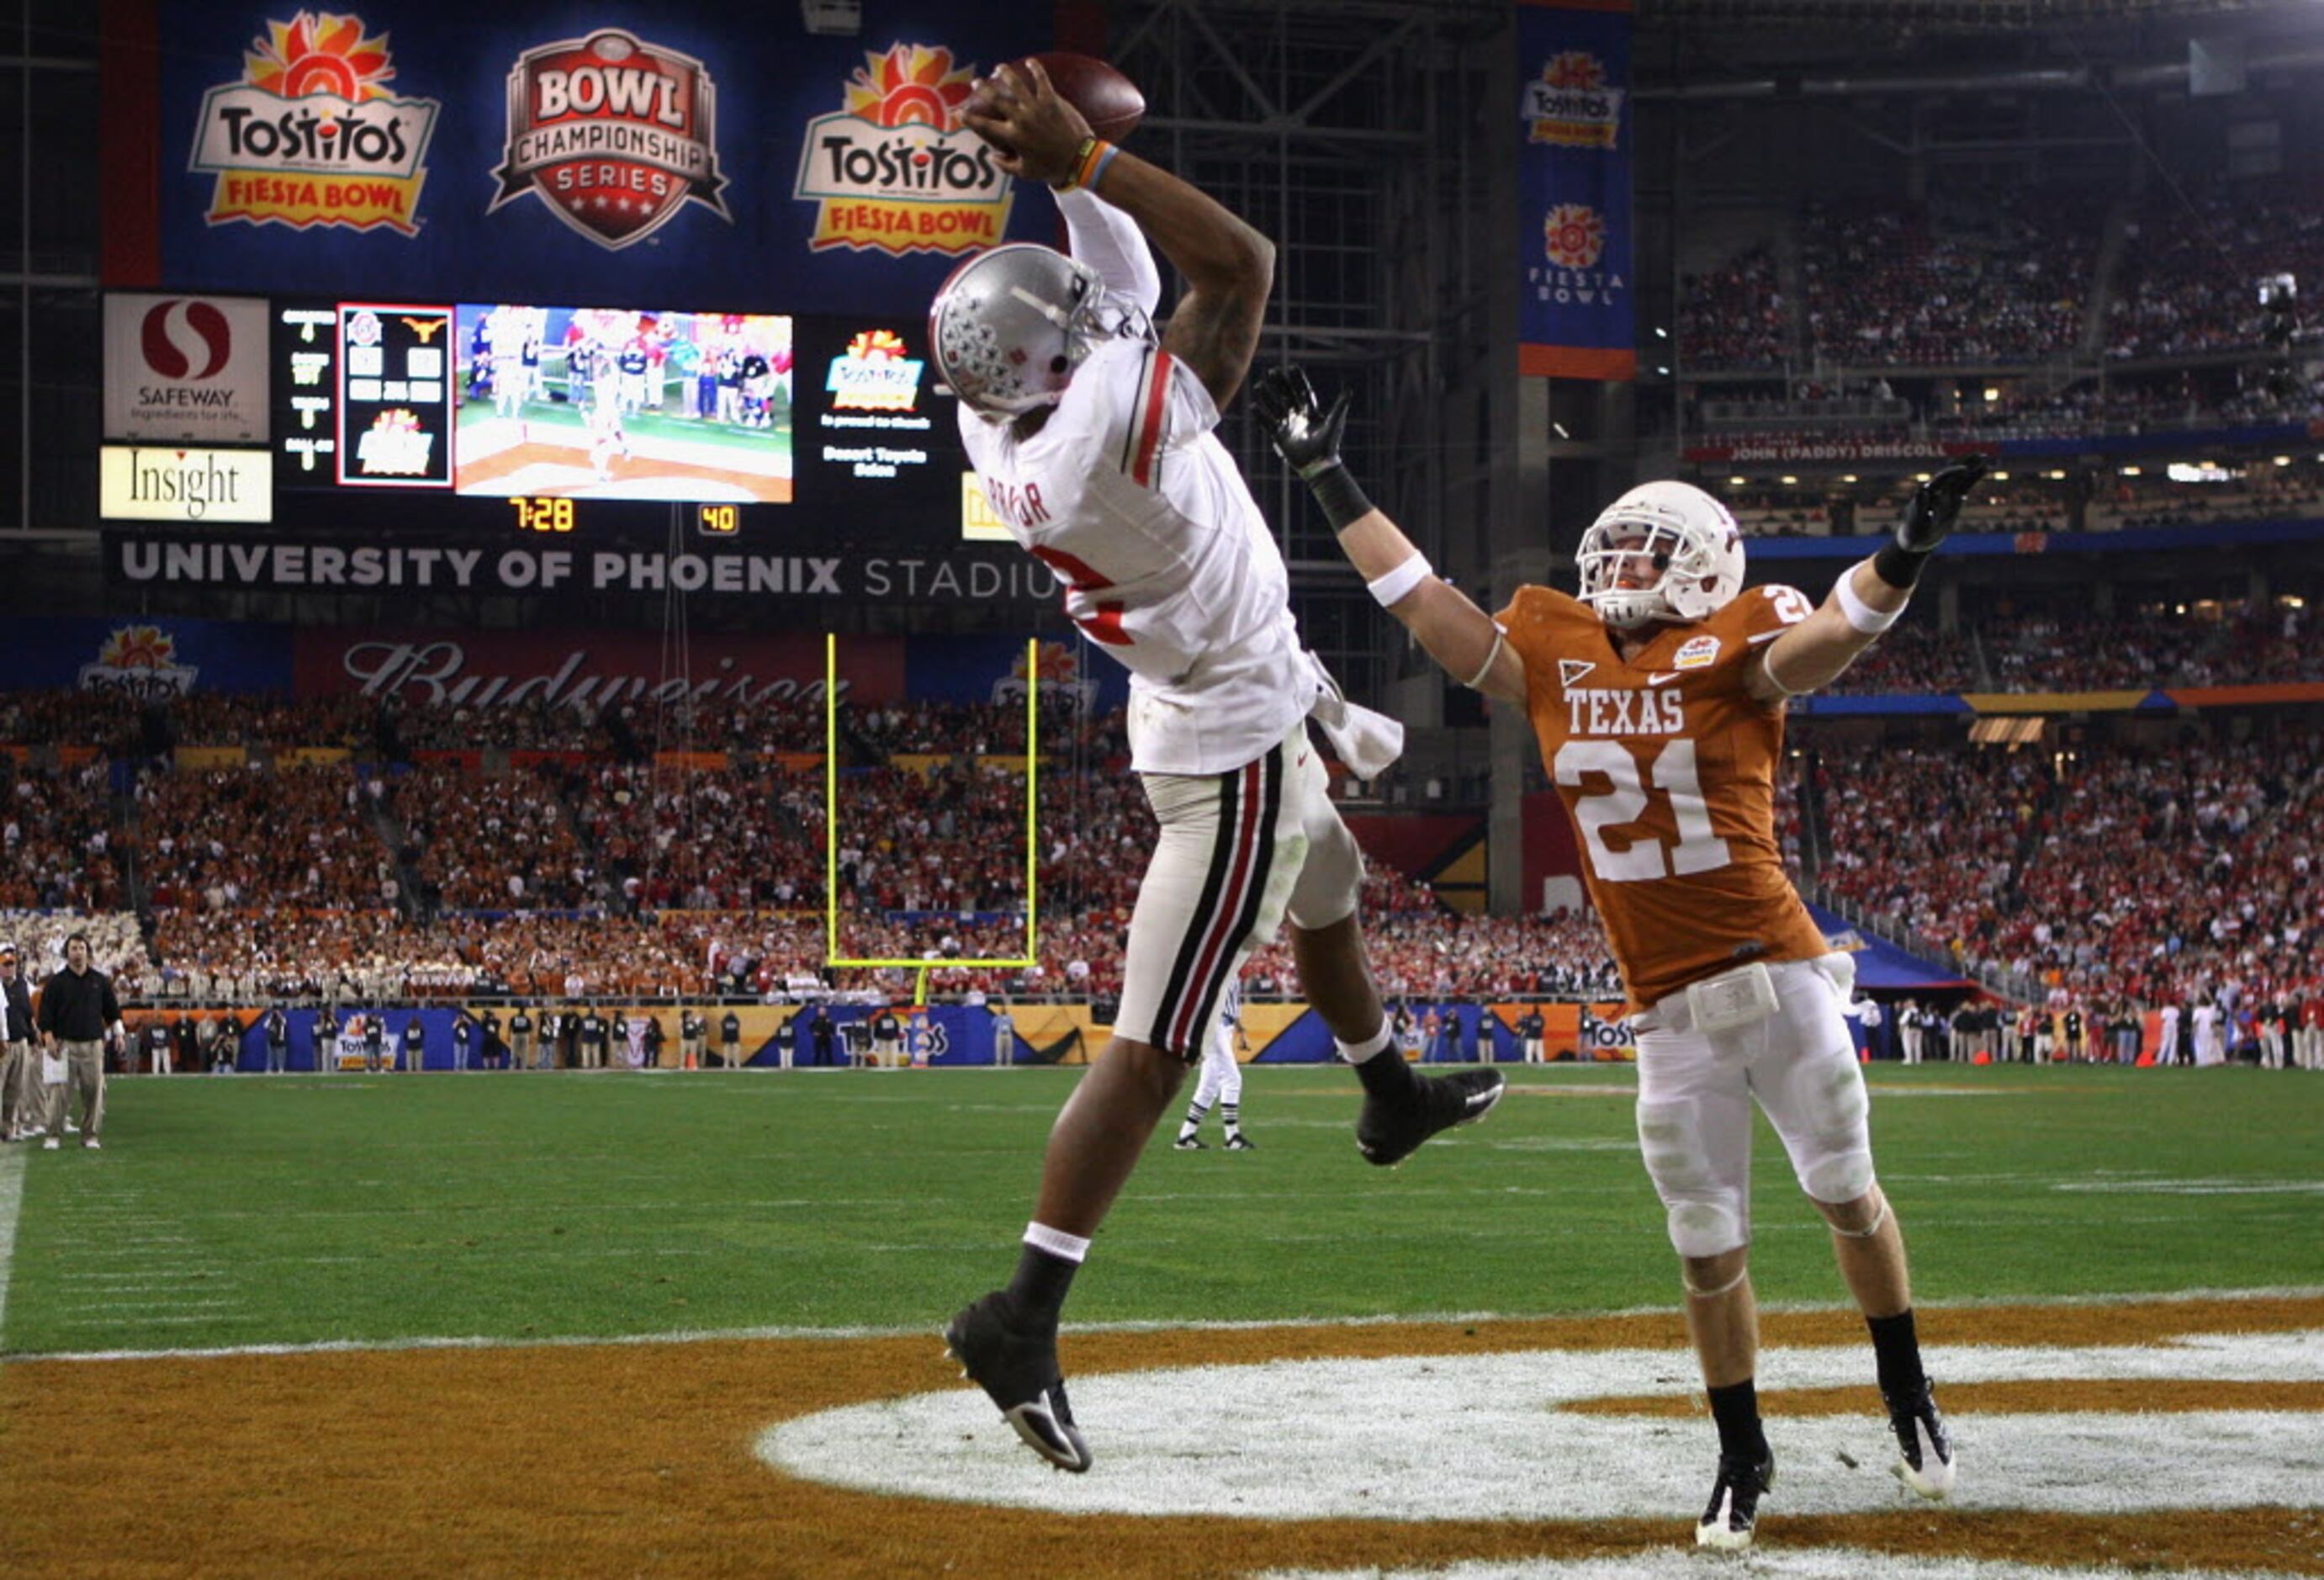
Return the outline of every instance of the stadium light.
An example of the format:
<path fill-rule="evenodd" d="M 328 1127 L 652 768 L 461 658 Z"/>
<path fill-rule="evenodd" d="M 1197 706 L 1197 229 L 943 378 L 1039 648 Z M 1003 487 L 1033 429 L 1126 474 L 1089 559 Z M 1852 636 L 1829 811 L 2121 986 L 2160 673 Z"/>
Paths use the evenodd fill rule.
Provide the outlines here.
<path fill-rule="evenodd" d="M 1926 483 L 1931 481 L 1932 475 L 1926 472 L 1923 472 L 1914 475 L 1914 480 L 1918 483 Z"/>
<path fill-rule="evenodd" d="M 2005 482 L 2010 480 L 2010 474 L 2006 471 L 1996 471 L 1989 474 L 1991 480 L 1997 482 Z"/>
<path fill-rule="evenodd" d="M 1657 338 L 1668 338 L 1668 332 L 1666 328 L 1658 326 L 1655 329 L 1655 333 Z"/>
<path fill-rule="evenodd" d="M 2001 393 L 1997 387 L 1987 386 L 1983 390 L 1983 398 L 1986 402 L 1990 403 L 1997 402 L 2000 398 Z"/>
<path fill-rule="evenodd" d="M 2045 476 L 2052 480 L 2064 480 L 2068 475 L 2063 469 L 2054 469 L 2048 472 Z"/>
<path fill-rule="evenodd" d="M 1748 478 L 1741 476 L 1734 476 L 1727 479 L 1729 486 L 1743 486 L 1748 483 Z"/>
<path fill-rule="evenodd" d="M 2273 465 L 2280 467 L 2288 467 L 2292 464 L 2293 458 L 2289 456 L 2278 456 L 2273 458 Z"/>
<path fill-rule="evenodd" d="M 1784 485 L 1795 485 L 1798 481 L 1797 476 L 1786 475 L 1780 477 L 1781 484 Z"/>
<path fill-rule="evenodd" d="M 2128 477 L 2135 477 L 2141 476 L 2141 468 L 2136 466 L 2126 466 L 2118 468 L 2118 476 Z"/>
<path fill-rule="evenodd" d="M 1841 476 L 1840 481 L 1846 484 L 1856 484 L 1858 480 L 1858 475 L 1849 474 Z"/>

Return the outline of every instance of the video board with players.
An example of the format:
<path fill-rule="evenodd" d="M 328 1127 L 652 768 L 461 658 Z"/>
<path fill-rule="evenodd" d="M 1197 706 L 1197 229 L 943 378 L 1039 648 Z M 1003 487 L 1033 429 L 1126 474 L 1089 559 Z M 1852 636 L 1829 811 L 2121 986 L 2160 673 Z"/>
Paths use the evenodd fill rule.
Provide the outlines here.
<path fill-rule="evenodd" d="M 941 543 L 989 535 L 981 493 L 969 484 L 951 395 L 940 388 L 927 357 L 922 321 L 734 313 L 693 308 L 273 298 L 266 303 L 267 469 L 272 472 L 272 526 L 300 531 L 340 530 L 455 537 L 512 531 L 637 539 L 667 533 L 675 512 L 706 535 L 755 536 L 767 542 Z"/>

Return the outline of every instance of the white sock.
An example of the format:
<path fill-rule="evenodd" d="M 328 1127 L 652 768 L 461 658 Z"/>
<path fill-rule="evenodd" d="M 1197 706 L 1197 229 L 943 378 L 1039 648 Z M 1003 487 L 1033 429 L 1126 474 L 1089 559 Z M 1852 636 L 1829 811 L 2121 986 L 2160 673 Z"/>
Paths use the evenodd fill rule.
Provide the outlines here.
<path fill-rule="evenodd" d="M 1073 1235 L 1033 1222 L 1028 1224 L 1023 1236 L 1023 1243 L 1041 1251 L 1077 1265 L 1085 1261 L 1092 1242 L 1087 1238 Z"/>
<path fill-rule="evenodd" d="M 1373 1035 L 1353 1045 L 1334 1039 L 1334 1045 L 1340 1058 L 1350 1064 L 1361 1064 L 1388 1049 L 1392 1042 L 1389 1023 L 1384 1019 Z"/>

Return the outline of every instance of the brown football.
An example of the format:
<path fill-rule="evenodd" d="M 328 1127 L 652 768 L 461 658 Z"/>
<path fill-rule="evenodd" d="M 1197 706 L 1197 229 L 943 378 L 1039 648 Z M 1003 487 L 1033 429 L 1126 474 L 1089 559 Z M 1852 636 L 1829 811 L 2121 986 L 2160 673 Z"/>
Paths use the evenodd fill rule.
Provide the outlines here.
<path fill-rule="evenodd" d="M 1060 97 L 1079 111 L 1096 136 L 1118 144 L 1137 127 L 1147 106 L 1141 92 L 1124 75 L 1105 61 L 1075 52 L 1057 51 L 1040 53 L 1030 58 L 1040 62 Z"/>

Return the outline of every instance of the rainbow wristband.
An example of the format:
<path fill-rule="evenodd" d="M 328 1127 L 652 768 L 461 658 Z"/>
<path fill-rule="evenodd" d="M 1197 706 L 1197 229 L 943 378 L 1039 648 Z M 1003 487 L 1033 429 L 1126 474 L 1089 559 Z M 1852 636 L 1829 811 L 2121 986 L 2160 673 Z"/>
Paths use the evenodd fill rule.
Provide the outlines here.
<path fill-rule="evenodd" d="M 1092 135 L 1084 140 L 1076 154 L 1072 172 L 1060 186 L 1061 189 L 1093 189 L 1103 171 L 1119 152 L 1115 146 Z"/>

